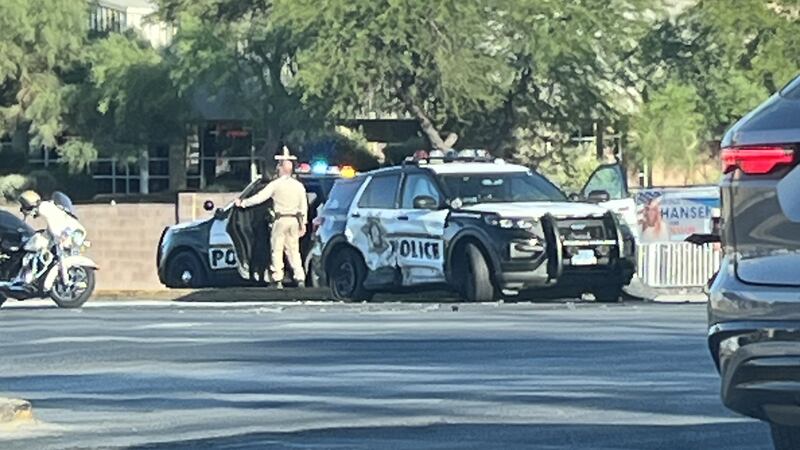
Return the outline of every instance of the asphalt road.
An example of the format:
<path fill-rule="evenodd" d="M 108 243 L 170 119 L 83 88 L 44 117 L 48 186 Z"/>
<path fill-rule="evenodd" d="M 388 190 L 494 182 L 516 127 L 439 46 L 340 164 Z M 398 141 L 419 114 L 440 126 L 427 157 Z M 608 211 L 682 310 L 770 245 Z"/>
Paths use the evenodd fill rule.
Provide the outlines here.
<path fill-rule="evenodd" d="M 718 379 L 705 347 L 705 305 L 666 305 L 635 303 L 607 306 L 588 303 L 458 305 L 430 303 L 332 304 L 125 302 L 93 302 L 82 310 L 63 310 L 21 303 L 0 309 L 0 395 L 31 399 L 39 423 L 0 435 L 0 448 L 94 448 L 98 447 L 193 448 L 364 449 L 616 448 L 641 449 L 771 448 L 767 428 L 760 423 L 728 413 L 718 401 Z"/>

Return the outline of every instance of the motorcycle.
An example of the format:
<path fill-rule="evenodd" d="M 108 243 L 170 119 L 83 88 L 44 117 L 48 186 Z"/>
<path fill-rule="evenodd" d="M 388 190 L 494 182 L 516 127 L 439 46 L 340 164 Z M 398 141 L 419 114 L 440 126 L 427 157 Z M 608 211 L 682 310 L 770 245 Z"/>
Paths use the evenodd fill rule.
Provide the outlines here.
<path fill-rule="evenodd" d="M 72 201 L 63 193 L 55 192 L 49 201 L 42 201 L 34 191 L 28 191 L 20 197 L 21 208 L 25 221 L 20 221 L 14 229 L 4 228 L 0 234 L 0 305 L 8 298 L 19 300 L 50 297 L 60 308 L 76 308 L 82 306 L 91 296 L 95 287 L 95 272 L 98 268 L 95 262 L 82 254 L 90 245 L 85 229 L 78 219 Z M 41 217 L 46 224 L 46 228 L 35 231 L 26 223 L 29 217 Z"/>

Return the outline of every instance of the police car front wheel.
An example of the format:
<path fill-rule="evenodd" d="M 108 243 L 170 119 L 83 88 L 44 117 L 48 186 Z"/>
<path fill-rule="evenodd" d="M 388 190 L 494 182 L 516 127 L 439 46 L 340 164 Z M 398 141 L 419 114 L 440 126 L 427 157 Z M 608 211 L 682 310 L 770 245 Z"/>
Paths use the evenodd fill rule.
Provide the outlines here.
<path fill-rule="evenodd" d="M 176 255 L 170 262 L 168 266 L 166 281 L 167 286 L 171 288 L 195 288 L 203 286 L 205 282 L 205 274 L 202 266 L 198 258 L 194 255 L 185 251 Z"/>
<path fill-rule="evenodd" d="M 485 257 L 481 251 L 476 245 L 469 243 L 464 246 L 463 254 L 467 258 L 460 258 L 465 264 L 465 269 L 463 283 L 459 283 L 462 288 L 461 293 L 465 300 L 472 302 L 484 302 L 496 300 L 496 289 L 492 282 L 490 269 Z"/>

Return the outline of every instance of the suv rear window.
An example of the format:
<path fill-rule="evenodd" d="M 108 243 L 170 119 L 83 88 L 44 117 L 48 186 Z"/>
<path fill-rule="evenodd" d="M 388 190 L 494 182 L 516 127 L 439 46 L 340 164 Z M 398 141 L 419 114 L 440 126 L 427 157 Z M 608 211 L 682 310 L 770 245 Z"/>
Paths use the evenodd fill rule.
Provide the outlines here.
<path fill-rule="evenodd" d="M 341 214 L 346 214 L 357 192 L 363 183 L 365 178 L 360 177 L 347 180 L 342 179 L 335 182 L 323 209 L 326 213 Z"/>

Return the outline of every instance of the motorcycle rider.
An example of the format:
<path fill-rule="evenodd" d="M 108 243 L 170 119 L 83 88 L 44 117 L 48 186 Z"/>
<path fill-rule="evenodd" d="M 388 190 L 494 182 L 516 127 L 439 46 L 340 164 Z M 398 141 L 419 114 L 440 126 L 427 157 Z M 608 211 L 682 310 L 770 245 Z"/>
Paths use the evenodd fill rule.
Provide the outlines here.
<path fill-rule="evenodd" d="M 30 215 L 35 218 L 37 209 L 40 205 L 42 201 L 41 196 L 36 192 L 31 190 L 27 190 L 22 193 L 19 198 L 20 210 L 25 217 Z"/>
<path fill-rule="evenodd" d="M 52 200 L 44 201 L 39 194 L 31 190 L 22 193 L 19 198 L 20 210 L 25 217 L 35 218 L 40 217 L 44 218 L 47 225 L 47 232 L 56 240 L 62 237 L 67 230 L 85 230 L 80 223 L 72 214 L 72 213 Z M 32 282 L 33 274 L 23 268 L 15 282 L 20 283 L 28 283 Z"/>

